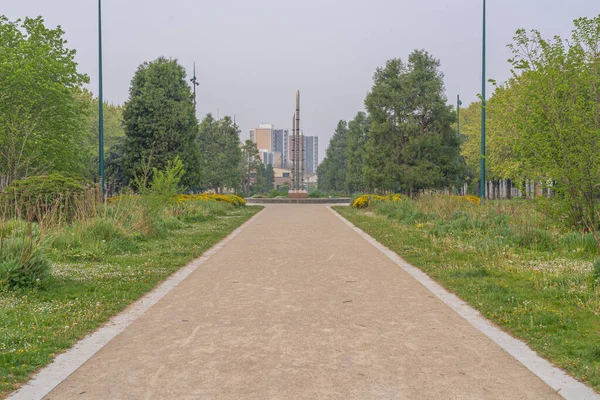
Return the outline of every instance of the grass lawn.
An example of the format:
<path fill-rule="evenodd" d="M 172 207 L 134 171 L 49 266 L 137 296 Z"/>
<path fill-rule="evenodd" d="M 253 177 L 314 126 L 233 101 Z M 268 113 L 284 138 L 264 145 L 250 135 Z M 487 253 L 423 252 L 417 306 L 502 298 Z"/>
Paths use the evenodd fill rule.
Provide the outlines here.
<path fill-rule="evenodd" d="M 259 211 L 260 207 L 231 208 L 223 215 L 216 215 L 194 221 L 190 220 L 160 236 L 140 239 L 133 250 L 118 254 L 106 255 L 99 258 L 81 251 L 67 250 L 50 252 L 53 263 L 51 280 L 44 289 L 28 290 L 0 290 L 0 397 L 4 396 L 26 381 L 31 374 L 51 361 L 55 355 L 68 348 L 153 288 L 171 274 L 202 254 Z"/>
<path fill-rule="evenodd" d="M 461 298 L 512 335 L 525 341 L 538 353 L 580 380 L 600 391 L 600 279 L 593 273 L 592 263 L 598 256 L 598 248 L 589 235 L 560 231 L 548 221 L 541 223 L 539 215 L 525 202 L 515 202 L 508 206 L 499 202 L 484 206 L 483 211 L 476 211 L 480 206 L 465 203 L 461 209 L 450 210 L 444 216 L 443 204 L 425 210 L 414 204 L 372 206 L 363 210 L 346 207 L 333 207 L 337 212 Z"/>

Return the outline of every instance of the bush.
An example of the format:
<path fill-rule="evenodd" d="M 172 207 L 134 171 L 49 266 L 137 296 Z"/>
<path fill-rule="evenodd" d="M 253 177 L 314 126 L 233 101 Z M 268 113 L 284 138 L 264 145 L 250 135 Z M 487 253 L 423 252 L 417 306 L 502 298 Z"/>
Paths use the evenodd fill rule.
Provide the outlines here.
<path fill-rule="evenodd" d="M 232 194 L 228 195 L 220 194 L 202 193 L 204 194 L 179 194 L 174 197 L 175 201 L 178 203 L 189 201 L 211 201 L 222 202 L 230 204 L 236 207 L 245 206 L 246 202 L 242 197 Z"/>
<path fill-rule="evenodd" d="M 398 194 L 393 194 L 384 196 L 380 195 L 376 195 L 374 194 L 370 195 L 362 195 L 356 198 L 352 203 L 352 208 L 366 208 L 375 203 L 380 202 L 397 202 L 401 201 L 406 200 L 405 196 Z"/>
<path fill-rule="evenodd" d="M 79 178 L 55 173 L 44 176 L 36 176 L 12 182 L 0 195 L 0 199 L 3 206 L 3 215 L 10 217 L 24 218 L 29 221 L 41 221 L 50 213 L 60 219 L 70 221 L 76 213 L 78 199 L 84 198 L 86 191 L 93 187 L 89 183 Z"/>
<path fill-rule="evenodd" d="M 15 237 L 0 238 L 0 286 L 5 286 L 10 288 L 23 287 L 33 287 L 42 285 L 50 275 L 50 264 L 46 257 L 43 245 L 38 238 L 33 235 L 29 236 L 22 234 Z"/>
<path fill-rule="evenodd" d="M 325 193 L 318 191 L 320 190 L 316 190 L 308 194 L 308 197 L 311 198 L 325 198 L 329 196 Z"/>

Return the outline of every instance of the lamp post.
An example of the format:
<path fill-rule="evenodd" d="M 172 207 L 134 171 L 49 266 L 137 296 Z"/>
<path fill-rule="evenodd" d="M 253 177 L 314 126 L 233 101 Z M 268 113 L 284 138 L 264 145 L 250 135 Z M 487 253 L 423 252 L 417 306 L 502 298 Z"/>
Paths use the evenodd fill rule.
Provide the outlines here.
<path fill-rule="evenodd" d="M 462 104 L 462 102 L 459 95 L 457 95 L 457 137 L 461 138 L 460 137 L 460 107 Z"/>
<path fill-rule="evenodd" d="M 194 110 L 196 114 L 196 103 L 197 105 L 196 98 L 196 87 L 200 85 L 199 84 L 197 81 L 195 69 L 195 63 L 194 61 L 193 72 L 193 78 L 190 79 L 193 85 L 194 103 Z"/>
<path fill-rule="evenodd" d="M 482 107 L 481 130 L 481 148 L 480 171 L 480 201 L 482 205 L 485 199 L 485 188 L 486 184 L 485 179 L 485 164 L 486 148 L 485 144 L 486 116 L 486 95 L 485 90 L 486 78 L 486 0 L 483 0 L 483 32 L 482 55 Z"/>
<path fill-rule="evenodd" d="M 101 0 L 98 0 L 98 29 L 99 51 L 99 169 L 100 181 L 102 192 L 102 201 L 104 201 L 105 195 L 105 186 L 104 163 L 104 137 L 103 114 L 103 86 L 102 63 L 102 31 Z"/>
<path fill-rule="evenodd" d="M 460 106 L 462 105 L 462 101 L 460 99 L 460 95 L 457 95 L 457 139 L 460 145 Z M 457 195 L 460 195 L 461 189 L 460 187 L 457 187 L 456 192 L 457 190 Z M 457 161 L 459 164 L 460 162 L 460 150 Z"/>

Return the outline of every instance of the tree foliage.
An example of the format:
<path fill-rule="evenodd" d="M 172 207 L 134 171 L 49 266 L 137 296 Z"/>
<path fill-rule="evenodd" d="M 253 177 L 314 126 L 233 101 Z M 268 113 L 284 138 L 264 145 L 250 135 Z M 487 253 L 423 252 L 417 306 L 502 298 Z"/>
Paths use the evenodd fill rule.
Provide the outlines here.
<path fill-rule="evenodd" d="M 341 120 L 326 152 L 326 157 L 317 170 L 320 190 L 352 193 L 360 191 L 406 192 L 410 193 L 427 188 L 444 188 L 458 184 L 464 173 L 464 167 L 460 157 L 460 141 L 452 126 L 455 120 L 454 110 L 448 105 L 444 92 L 443 74 L 439 70 L 440 62 L 423 50 L 416 50 L 409 56 L 407 64 L 399 59 L 389 60 L 385 66 L 376 70 L 372 89 L 365 99 L 368 114 L 360 113 L 348 124 Z"/>
<path fill-rule="evenodd" d="M 369 136 L 370 126 L 370 118 L 363 112 L 359 112 L 352 121 L 348 122 L 347 142 L 346 157 L 347 161 L 345 185 L 347 193 L 353 193 L 364 192 L 366 188 L 365 180 L 363 173 L 365 157 L 365 147 Z"/>
<path fill-rule="evenodd" d="M 79 150 L 83 142 L 85 117 L 88 104 L 77 100 L 76 95 L 81 92 L 81 85 L 88 82 L 88 77 L 78 72 L 75 60 L 75 51 L 67 48 L 62 28 L 50 29 L 45 26 L 42 18 L 27 18 L 23 20 L 9 21 L 5 16 L 0 16 L 0 174 L 11 180 L 48 172 L 84 172 L 84 153 Z"/>
<path fill-rule="evenodd" d="M 317 171 L 319 186 L 320 190 L 327 191 L 342 192 L 346 191 L 347 148 L 348 144 L 348 125 L 346 121 L 340 120 L 331 139 L 328 147 L 326 151 L 326 156 L 322 163 L 318 166 Z"/>
<path fill-rule="evenodd" d="M 565 41 L 558 37 L 546 39 L 535 29 L 529 34 L 524 30 L 519 30 L 512 45 L 514 76 L 505 89 L 511 92 L 509 103 L 513 110 L 511 114 L 516 131 L 513 144 L 527 172 L 558 183 L 553 187 L 562 203 L 561 213 L 572 223 L 583 222 L 590 229 L 597 229 L 600 223 L 597 200 L 600 196 L 600 160 L 598 156 L 600 142 L 600 16 L 592 19 L 584 18 L 574 20 L 575 28 L 569 41 Z"/>
<path fill-rule="evenodd" d="M 255 143 L 251 140 L 246 140 L 243 145 L 241 151 L 242 155 L 240 165 L 242 190 L 247 194 L 251 193 L 252 179 L 257 177 L 259 169 L 261 168 L 262 164 L 259 151 Z"/>
<path fill-rule="evenodd" d="M 451 127 L 456 115 L 447 103 L 444 91 L 443 75 L 439 70 L 440 62 L 424 50 L 416 50 L 409 56 L 407 64 L 399 59 L 393 59 L 387 62 L 385 67 L 376 69 L 372 91 L 366 97 L 365 104 L 372 121 L 370 133 L 366 148 L 365 179 L 369 188 L 390 191 L 404 190 L 409 193 L 419 189 L 448 187 L 455 183 L 461 172 L 461 165 L 459 161 L 459 139 Z"/>
<path fill-rule="evenodd" d="M 186 172 L 181 181 L 183 186 L 190 188 L 198 185 L 200 178 L 200 159 L 197 139 L 198 131 L 198 122 L 195 116 L 193 99 L 190 87 L 187 83 L 185 71 L 176 61 L 161 57 L 152 62 L 142 64 L 135 73 L 131 83 L 129 99 L 125 105 L 124 120 L 126 137 L 123 167 L 126 177 L 130 180 L 141 173 L 150 177 L 154 168 L 164 171 L 168 162 L 178 157 L 182 162 Z"/>
<path fill-rule="evenodd" d="M 240 147 L 239 130 L 231 118 L 227 116 L 220 120 L 215 120 L 211 114 L 207 114 L 201 124 L 198 139 L 201 152 L 201 187 L 213 189 L 218 192 L 221 188 L 231 188 L 237 190 L 240 188 L 240 177 L 239 168 L 242 157 L 242 151 Z"/>

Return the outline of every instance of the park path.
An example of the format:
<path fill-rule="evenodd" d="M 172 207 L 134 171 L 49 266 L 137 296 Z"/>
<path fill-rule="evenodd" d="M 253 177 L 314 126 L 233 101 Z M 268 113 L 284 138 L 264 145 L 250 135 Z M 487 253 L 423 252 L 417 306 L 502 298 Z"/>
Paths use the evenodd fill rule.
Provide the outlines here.
<path fill-rule="evenodd" d="M 561 397 L 521 364 L 471 325 L 323 206 L 299 205 L 273 205 L 268 207 L 237 236 L 51 392 L 46 399 L 416 399 L 554 399 Z"/>

